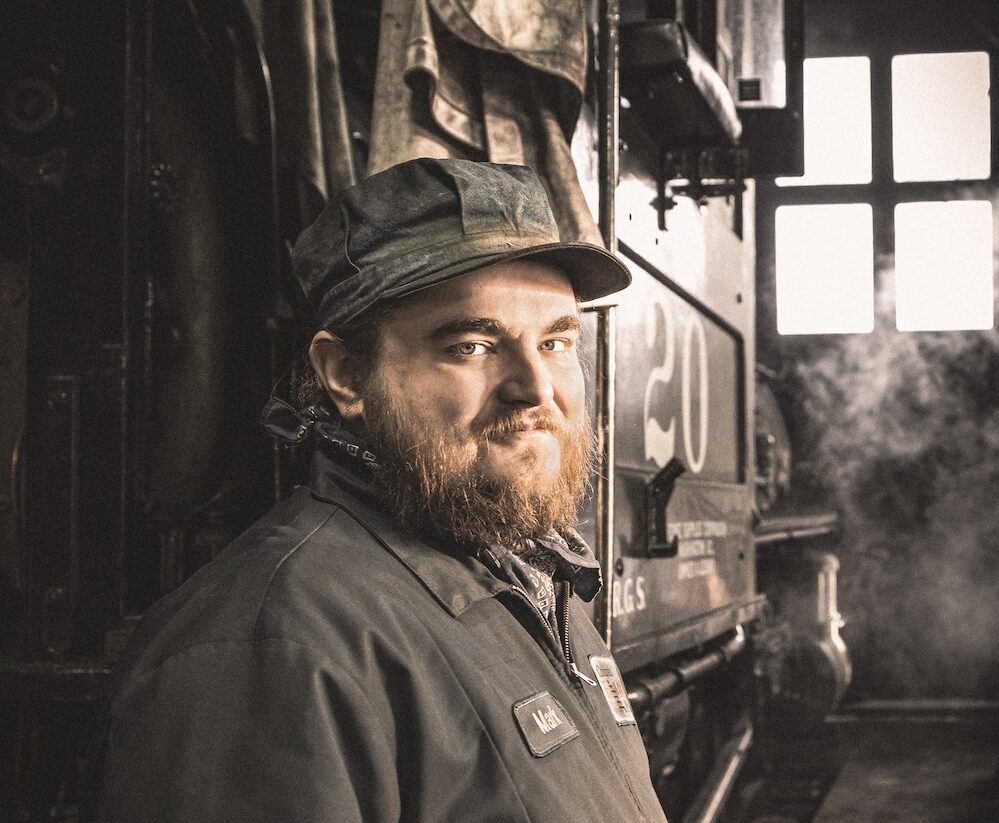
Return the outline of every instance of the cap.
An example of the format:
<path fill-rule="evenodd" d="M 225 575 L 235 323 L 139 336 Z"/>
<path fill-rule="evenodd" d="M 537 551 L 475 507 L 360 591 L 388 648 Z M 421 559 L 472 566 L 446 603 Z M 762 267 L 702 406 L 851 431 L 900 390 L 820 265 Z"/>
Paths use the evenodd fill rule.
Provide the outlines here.
<path fill-rule="evenodd" d="M 579 300 L 592 300 L 626 287 L 632 279 L 627 268 L 604 248 L 588 243 L 562 242 L 542 184 L 528 167 L 470 161 L 421 158 L 395 165 L 342 192 L 299 237 L 292 251 L 292 265 L 318 327 L 336 331 L 382 301 L 395 299 L 468 272 L 508 260 L 531 259 L 555 265 L 567 273 Z"/>

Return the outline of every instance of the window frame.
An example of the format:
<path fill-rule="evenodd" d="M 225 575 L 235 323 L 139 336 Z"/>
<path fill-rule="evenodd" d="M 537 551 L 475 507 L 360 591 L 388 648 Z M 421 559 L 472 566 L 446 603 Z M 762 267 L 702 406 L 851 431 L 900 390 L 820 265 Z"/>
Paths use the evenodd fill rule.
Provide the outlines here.
<path fill-rule="evenodd" d="M 990 88 L 999 90 L 999 45 L 969 25 L 944 27 L 938 15 L 909 21 L 909 25 L 893 26 L 889 20 L 876 27 L 865 22 L 833 28 L 818 27 L 824 40 L 806 34 L 805 58 L 866 57 L 870 60 L 872 177 L 869 183 L 778 186 L 772 179 L 757 182 L 757 257 L 760 292 L 772 295 L 772 306 L 761 300 L 760 331 L 780 336 L 776 325 L 775 214 L 780 206 L 827 204 L 868 203 L 872 206 L 874 256 L 875 332 L 886 325 L 895 331 L 894 269 L 895 253 L 894 212 L 898 203 L 968 199 L 995 200 L 999 184 L 999 94 L 992 93 L 990 112 L 991 134 L 990 177 L 984 180 L 894 181 L 892 118 L 892 59 L 898 55 L 932 53 L 983 51 L 989 54 Z M 826 13 L 835 16 L 857 6 L 847 3 L 821 5 Z M 879 305 L 876 295 L 888 293 L 892 298 Z M 993 254 L 999 241 L 999 233 L 993 237 Z M 829 333 L 817 332 L 804 336 L 818 336 Z M 933 333 L 909 331 L 905 334 Z"/>

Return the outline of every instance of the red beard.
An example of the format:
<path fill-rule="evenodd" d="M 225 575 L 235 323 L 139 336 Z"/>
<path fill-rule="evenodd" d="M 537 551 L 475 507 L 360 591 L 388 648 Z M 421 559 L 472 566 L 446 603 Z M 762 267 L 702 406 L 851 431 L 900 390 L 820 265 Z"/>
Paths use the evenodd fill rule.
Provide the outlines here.
<path fill-rule="evenodd" d="M 588 416 L 583 414 L 579 426 L 569 427 L 546 407 L 513 411 L 487 422 L 475 436 L 485 444 L 528 426 L 553 432 L 560 446 L 560 468 L 552 479 L 540 480 L 527 471 L 510 481 L 500 482 L 482 475 L 465 444 L 457 441 L 451 431 L 422 421 L 382 387 L 376 375 L 365 391 L 366 436 L 379 456 L 378 479 L 399 522 L 409 530 L 444 535 L 461 544 L 479 546 L 497 543 L 514 549 L 524 540 L 575 527 L 578 508 L 588 488 L 596 444 Z"/>

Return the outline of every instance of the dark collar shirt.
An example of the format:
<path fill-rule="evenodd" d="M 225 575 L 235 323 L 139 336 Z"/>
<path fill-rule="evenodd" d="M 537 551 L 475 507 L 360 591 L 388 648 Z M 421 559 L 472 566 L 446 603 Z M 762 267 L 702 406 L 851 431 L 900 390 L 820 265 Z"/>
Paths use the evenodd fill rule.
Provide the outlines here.
<path fill-rule="evenodd" d="M 611 657 L 570 588 L 592 576 L 565 534 L 544 566 L 551 566 L 555 625 L 537 599 L 552 595 L 539 577 L 541 594 L 530 585 L 531 554 L 476 553 L 443 542 L 433 544 L 396 526 L 340 448 L 326 444 L 316 450 L 311 482 L 280 503 L 192 578 L 148 610 L 116 673 L 107 726 L 100 810 L 103 821 L 217 822 L 340 821 L 351 823 L 496 821 L 657 822 L 665 819 L 649 779 L 647 755 Z"/>

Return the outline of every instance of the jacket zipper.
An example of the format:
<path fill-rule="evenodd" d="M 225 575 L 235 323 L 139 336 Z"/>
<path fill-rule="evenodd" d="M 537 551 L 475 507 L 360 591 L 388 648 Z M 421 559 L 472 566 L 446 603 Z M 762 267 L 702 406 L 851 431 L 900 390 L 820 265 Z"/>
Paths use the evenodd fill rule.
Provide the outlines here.
<path fill-rule="evenodd" d="M 533 600 L 517 587 L 511 587 L 513 592 L 533 609 L 546 629 L 555 646 L 561 649 L 568 672 L 579 680 L 592 686 L 598 685 L 596 681 L 584 674 L 576 665 L 572 658 L 568 634 L 569 600 L 568 592 L 563 589 L 562 638 L 557 637 L 543 613 Z"/>
<path fill-rule="evenodd" d="M 562 588 L 563 598 L 563 606 L 561 626 L 562 630 L 562 649 L 570 671 L 580 680 L 592 686 L 598 685 L 596 681 L 584 674 L 576 665 L 572 658 L 569 640 L 570 593 L 568 589 L 568 584 L 563 584 Z"/>
<path fill-rule="evenodd" d="M 515 592 L 521 599 L 530 605 L 546 627 L 549 635 L 561 649 L 564 658 L 569 672 L 574 675 L 582 682 L 594 686 L 600 685 L 596 681 L 586 675 L 577 668 L 572 658 L 568 632 L 569 620 L 569 607 L 570 595 L 567 582 L 561 586 L 563 595 L 561 628 L 563 637 L 558 638 L 540 609 L 527 594 L 515 586 L 511 587 L 511 591 Z M 601 745 L 610 761 L 616 768 L 636 808 L 640 813 L 642 807 L 628 778 L 612 750 L 605 741 L 601 740 Z M 592 718 L 592 710 L 588 709 Z"/>

